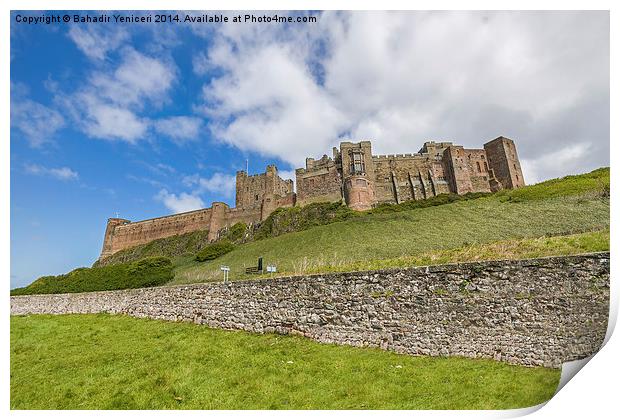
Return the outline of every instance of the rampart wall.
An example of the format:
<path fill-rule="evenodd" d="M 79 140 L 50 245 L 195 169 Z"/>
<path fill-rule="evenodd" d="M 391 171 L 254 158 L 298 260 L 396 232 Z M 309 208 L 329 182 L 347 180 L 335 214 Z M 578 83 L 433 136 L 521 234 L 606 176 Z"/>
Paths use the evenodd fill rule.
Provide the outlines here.
<path fill-rule="evenodd" d="M 162 238 L 192 232 L 198 230 L 205 230 L 210 228 L 212 210 L 209 208 L 199 210 L 135 222 L 121 219 L 109 219 L 102 253 L 103 258 L 120 250 Z"/>
<path fill-rule="evenodd" d="M 376 347 L 414 355 L 457 356 L 494 359 L 516 364 L 558 367 L 564 362 L 584 358 L 597 351 L 604 340 L 609 312 L 609 253 L 512 261 L 497 261 L 363 272 L 330 274 L 247 281 L 72 294 L 11 296 L 11 315 L 35 314 L 108 313 L 175 321 L 189 321 L 217 328 L 245 330 L 260 333 L 298 334 L 326 343 Z"/>
<path fill-rule="evenodd" d="M 239 222 L 250 224 L 265 220 L 273 211 L 280 207 L 302 206 L 318 202 L 343 202 L 352 209 L 363 211 L 382 203 L 399 203 L 411 200 L 421 200 L 447 193 L 489 192 L 505 188 L 516 188 L 525 186 L 514 142 L 506 137 L 499 137 L 484 144 L 484 149 L 466 149 L 448 142 L 426 142 L 417 154 L 373 155 L 371 141 L 349 142 L 340 142 L 340 149 L 333 148 L 333 158 L 324 155 L 320 159 L 306 158 L 306 168 L 296 169 L 297 192 L 293 192 L 293 181 L 280 178 L 275 165 L 268 165 L 265 172 L 261 174 L 250 175 L 243 171 L 238 171 L 236 177 L 236 207 L 231 209 L 224 203 L 213 203 L 211 208 L 175 215 L 135 222 L 123 219 L 114 218 L 108 219 L 100 261 L 118 251 L 155 240 L 198 230 L 209 230 L 208 239 L 212 241 L 217 239 L 219 230 Z"/>
<path fill-rule="evenodd" d="M 374 175 L 376 188 L 375 192 L 377 202 L 394 202 L 399 203 L 404 201 L 426 199 L 441 194 L 450 192 L 449 186 L 446 180 L 443 162 L 435 157 L 426 154 L 386 155 L 373 156 L 374 166 L 375 171 Z"/>

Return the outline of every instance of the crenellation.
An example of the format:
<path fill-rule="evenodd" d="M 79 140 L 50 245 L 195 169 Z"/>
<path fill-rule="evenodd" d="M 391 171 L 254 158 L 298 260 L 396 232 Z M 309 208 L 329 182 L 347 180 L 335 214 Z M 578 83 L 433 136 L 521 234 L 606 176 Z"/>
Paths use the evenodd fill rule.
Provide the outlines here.
<path fill-rule="evenodd" d="M 368 139 L 359 142 L 345 141 L 333 148 L 331 157 L 326 154 L 317 159 L 308 156 L 305 167 L 295 169 L 297 192 L 293 187 L 293 181 L 280 178 L 276 165 L 268 165 L 264 173 L 249 175 L 245 170 L 237 171 L 235 207 L 231 209 L 226 203 L 215 203 L 209 208 L 134 222 L 124 219 L 113 218 L 108 220 L 100 259 L 104 259 L 115 252 L 158 239 L 199 230 L 209 230 L 209 240 L 216 240 L 219 231 L 240 222 L 248 224 L 260 223 L 279 207 L 301 206 L 318 202 L 341 202 L 355 210 L 364 211 L 383 203 L 399 203 L 411 200 L 421 200 L 448 193 L 461 194 L 472 192 L 493 192 L 502 189 L 518 188 L 525 185 L 514 141 L 505 137 L 499 137 L 484 144 L 483 148 L 469 149 L 444 141 L 426 141 L 417 153 L 372 155 L 372 143 Z"/>

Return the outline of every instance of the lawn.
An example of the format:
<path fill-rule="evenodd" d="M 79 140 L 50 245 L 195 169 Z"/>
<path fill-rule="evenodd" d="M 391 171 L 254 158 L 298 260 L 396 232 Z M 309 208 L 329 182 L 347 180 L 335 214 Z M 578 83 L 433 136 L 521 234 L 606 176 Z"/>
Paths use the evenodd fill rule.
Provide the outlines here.
<path fill-rule="evenodd" d="M 565 235 L 599 230 L 606 231 L 609 227 L 609 200 L 582 195 L 522 200 L 506 200 L 500 195 L 459 202 L 433 207 L 382 214 L 372 214 L 341 222 L 330 224 L 241 245 L 231 252 L 210 262 L 197 263 L 190 257 L 176 262 L 174 283 L 187 283 L 217 280 L 221 279 L 220 265 L 227 265 L 231 267 L 230 280 L 248 278 L 244 275 L 245 267 L 255 265 L 259 256 L 264 257 L 264 264 L 276 264 L 279 272 L 298 274 L 313 272 L 326 267 L 342 267 L 359 265 L 372 260 L 394 260 L 439 250 L 450 250 L 502 241 Z M 498 253 L 496 258 L 501 259 L 502 255 Z"/>
<path fill-rule="evenodd" d="M 348 262 L 344 260 L 325 265 L 308 263 L 304 268 L 304 273 L 309 274 L 376 270 L 383 269 L 436 265 L 463 262 L 485 261 L 503 259 L 510 259 L 514 260 L 558 256 L 574 255 L 588 253 L 610 251 L 610 230 L 605 230 L 557 236 L 506 240 L 481 244 L 472 244 L 457 248 L 425 251 L 417 254 L 385 259 L 378 259 L 370 258 L 360 261 Z M 178 276 L 172 283 L 177 284 L 183 284 L 185 279 Z M 299 273 L 287 272 L 280 272 L 279 276 L 293 275 Z M 251 276 L 255 278 L 267 278 L 269 274 Z M 241 278 L 251 278 L 249 275 Z"/>
<path fill-rule="evenodd" d="M 560 371 L 556 369 L 520 367 L 489 360 L 434 357 L 415 357 L 372 349 L 320 344 L 302 337 L 252 334 L 246 332 L 214 330 L 200 325 L 102 315 L 44 315 L 11 317 L 11 409 L 506 409 L 536 405 L 551 398 L 558 384 Z"/>

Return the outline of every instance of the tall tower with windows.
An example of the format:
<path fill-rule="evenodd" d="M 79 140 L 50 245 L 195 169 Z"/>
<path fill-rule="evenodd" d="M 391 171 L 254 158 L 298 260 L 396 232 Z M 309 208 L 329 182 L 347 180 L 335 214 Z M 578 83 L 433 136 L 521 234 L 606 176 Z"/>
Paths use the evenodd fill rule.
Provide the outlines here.
<path fill-rule="evenodd" d="M 489 166 L 495 179 L 499 182 L 504 189 L 512 189 L 521 187 L 525 185 L 521 168 L 514 141 L 505 137 L 501 136 L 483 145 L 485 150 Z"/>
<path fill-rule="evenodd" d="M 370 209 L 376 203 L 373 179 L 374 179 L 374 165 L 372 157 L 371 145 L 370 141 L 362 141 L 358 143 L 344 142 L 340 143 L 340 159 L 343 183 L 343 194 L 346 204 L 351 208 L 358 211 Z"/>

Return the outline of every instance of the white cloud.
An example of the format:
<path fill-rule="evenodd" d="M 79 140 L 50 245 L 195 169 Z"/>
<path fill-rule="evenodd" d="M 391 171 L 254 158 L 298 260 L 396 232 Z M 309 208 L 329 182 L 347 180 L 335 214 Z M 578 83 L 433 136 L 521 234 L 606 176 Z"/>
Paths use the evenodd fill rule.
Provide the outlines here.
<path fill-rule="evenodd" d="M 26 164 L 25 167 L 26 172 L 33 175 L 49 176 L 63 181 L 76 180 L 80 177 L 77 172 L 67 167 L 53 168 L 48 168 L 40 165 L 34 164 Z"/>
<path fill-rule="evenodd" d="M 186 193 L 182 193 L 177 196 L 176 194 L 170 193 L 165 189 L 163 189 L 154 197 L 159 201 L 160 201 L 171 211 L 175 213 L 180 213 L 204 208 L 205 206 L 201 198 L 196 195 Z"/>
<path fill-rule="evenodd" d="M 128 48 L 124 50 L 122 61 L 116 69 L 109 73 L 99 71 L 92 74 L 85 86 L 77 92 L 67 96 L 57 95 L 57 101 L 72 117 L 77 126 L 90 137 L 108 140 L 119 140 L 134 144 L 145 138 L 151 125 L 150 120 L 139 115 L 147 103 L 158 107 L 168 100 L 168 93 L 176 77 L 176 67 L 171 63 L 157 59 Z"/>
<path fill-rule="evenodd" d="M 227 197 L 231 197 L 234 195 L 236 186 L 236 176 L 224 174 L 218 172 L 207 178 L 201 177 L 197 174 L 184 177 L 183 180 L 184 185 L 194 188 L 194 193 L 197 194 L 208 192 L 219 194 Z"/>
<path fill-rule="evenodd" d="M 82 122 L 82 127 L 87 134 L 92 137 L 109 140 L 122 140 L 131 143 L 135 143 L 140 139 L 144 137 L 148 128 L 148 121 L 139 117 L 128 109 L 111 104 L 107 104 L 101 101 L 97 97 L 87 94 L 78 97 L 81 104 L 85 105 L 82 110 L 84 118 Z"/>
<path fill-rule="evenodd" d="M 529 185 L 547 179 L 564 176 L 570 174 L 577 174 L 581 172 L 580 165 L 588 153 L 590 144 L 586 142 L 569 145 L 551 153 L 547 153 L 533 159 L 520 159 L 524 178 Z"/>
<path fill-rule="evenodd" d="M 372 139 L 375 153 L 400 153 L 416 151 L 426 139 L 447 140 L 470 147 L 477 147 L 501 134 L 515 139 L 521 158 L 529 161 L 575 144 L 591 143 L 590 156 L 578 162 L 578 171 L 609 163 L 609 24 L 607 12 L 324 12 L 316 24 L 282 28 L 277 25 L 222 25 L 206 33 L 211 37 L 209 50 L 194 60 L 194 72 L 199 75 L 216 68 L 219 73 L 204 86 L 202 110 L 211 120 L 209 127 L 217 139 L 240 149 L 278 158 L 296 167 L 302 166 L 306 156 L 319 156 L 327 152 L 342 139 Z M 547 162 L 561 173 L 564 162 Z M 538 170 L 541 177 L 553 172 Z"/>
<path fill-rule="evenodd" d="M 163 60 L 150 57 L 128 47 L 123 53 L 123 61 L 112 74 L 104 73 L 95 73 L 90 79 L 90 83 L 100 96 L 116 104 L 141 108 L 147 100 L 159 105 L 167 99 L 167 94 L 176 76 L 176 69 L 174 65 Z"/>
<path fill-rule="evenodd" d="M 123 29 L 115 26 L 111 27 L 104 25 L 96 25 L 90 26 L 72 25 L 68 32 L 68 36 L 85 55 L 91 59 L 98 60 L 104 60 L 108 52 L 116 49 L 129 39 L 129 33 Z"/>
<path fill-rule="evenodd" d="M 12 97 L 11 102 L 11 125 L 19 129 L 26 137 L 31 147 L 40 147 L 44 144 L 50 142 L 53 138 L 56 132 L 65 126 L 65 121 L 61 114 L 57 111 L 32 100 Z"/>
<path fill-rule="evenodd" d="M 182 144 L 188 141 L 195 140 L 200 136 L 203 126 L 202 119 L 196 117 L 180 116 L 157 120 L 154 124 L 157 131 L 162 134 L 170 138 L 175 142 L 179 144 Z"/>

